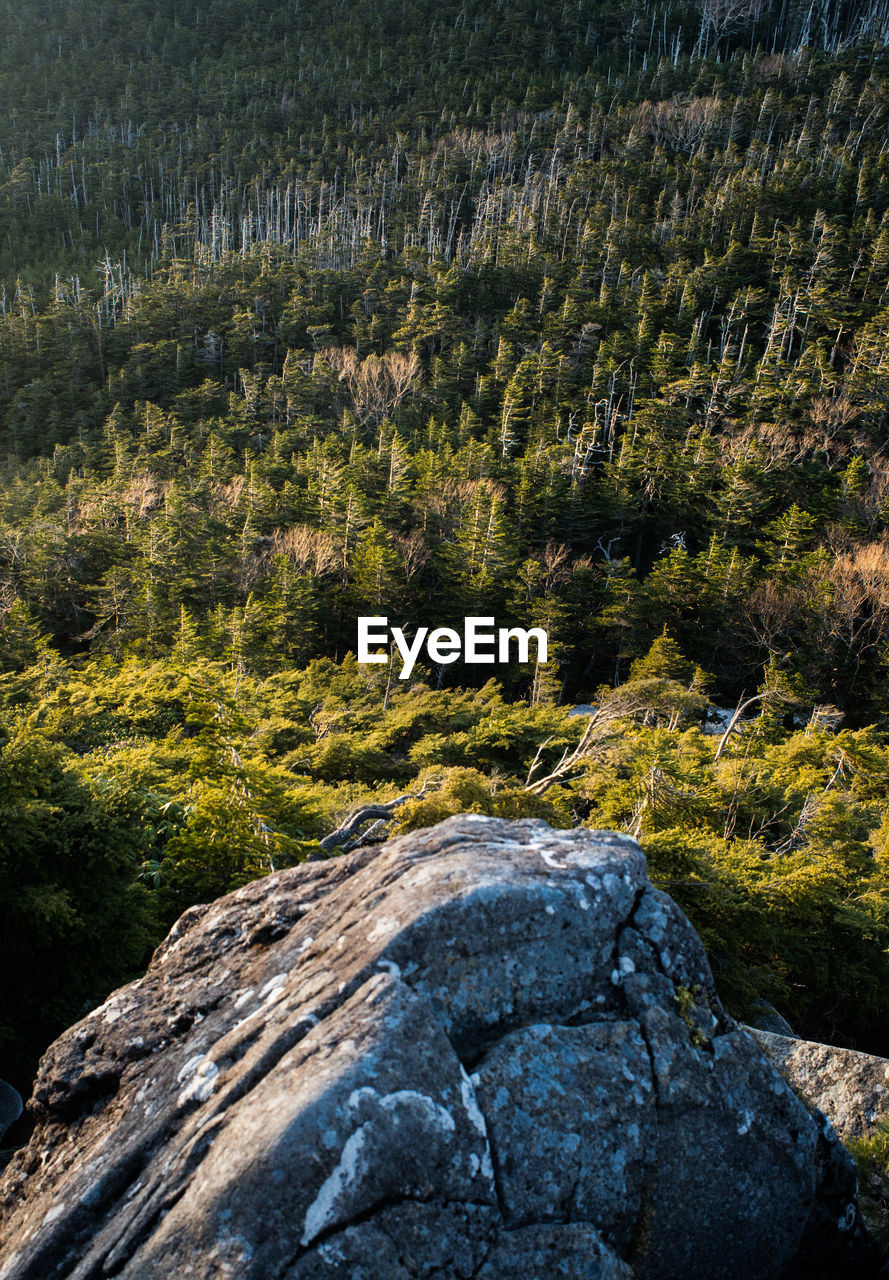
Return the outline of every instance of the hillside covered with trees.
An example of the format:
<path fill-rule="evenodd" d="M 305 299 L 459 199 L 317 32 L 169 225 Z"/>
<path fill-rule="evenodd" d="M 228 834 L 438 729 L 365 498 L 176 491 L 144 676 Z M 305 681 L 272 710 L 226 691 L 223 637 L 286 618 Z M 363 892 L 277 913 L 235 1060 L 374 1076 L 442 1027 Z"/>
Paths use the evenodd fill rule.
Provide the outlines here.
<path fill-rule="evenodd" d="M 376 821 L 370 840 L 465 810 L 620 828 L 641 838 L 654 878 L 680 901 L 703 935 L 725 999 L 740 1014 L 765 997 L 806 1034 L 888 1053 L 889 1005 L 889 5 L 878 2 L 491 0 L 180 2 L 53 0 L 6 4 L 0 64 L 0 666 L 0 886 L 6 923 L 0 951 L 11 977 L 0 994 L 0 1063 L 21 1088 L 50 1037 L 138 969 L 180 911 L 275 867 L 336 851 L 318 844 L 357 809 L 412 796 Z M 357 616 L 374 614 L 403 627 L 450 625 L 475 614 L 549 632 L 551 662 L 496 668 L 418 663 L 408 682 L 354 660 Z M 722 709 L 748 703 L 734 734 L 711 733 Z"/>

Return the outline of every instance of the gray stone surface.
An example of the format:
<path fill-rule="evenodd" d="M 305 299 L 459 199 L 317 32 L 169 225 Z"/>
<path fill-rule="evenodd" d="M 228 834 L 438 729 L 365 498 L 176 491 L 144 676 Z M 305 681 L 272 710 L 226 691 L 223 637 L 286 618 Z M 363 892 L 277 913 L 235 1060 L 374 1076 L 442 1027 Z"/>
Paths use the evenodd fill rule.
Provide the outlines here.
<path fill-rule="evenodd" d="M 18 1091 L 4 1080 L 0 1079 L 0 1138 L 2 1138 L 8 1128 L 23 1114 L 23 1101 Z"/>
<path fill-rule="evenodd" d="M 784 1017 L 768 1002 L 760 998 L 753 1001 L 750 1019 L 750 1025 L 757 1030 L 794 1038 L 794 1033 L 793 1029 Z"/>
<path fill-rule="evenodd" d="M 45 1055 L 30 1106 L 37 1124 L 30 1146 L 15 1156 L 0 1184 L 1 1280 L 166 1280 L 167 1276 L 247 1280 L 599 1280 L 870 1275 L 874 1263 L 856 1214 L 854 1168 L 823 1117 L 812 1115 L 753 1042 L 721 1011 L 699 941 L 673 902 L 650 886 L 639 847 L 627 837 L 466 815 L 375 848 L 273 875 L 180 919 L 142 980 L 122 989 L 58 1040 Z"/>
<path fill-rule="evenodd" d="M 841 1139 L 869 1137 L 882 1121 L 889 1120 L 889 1060 L 856 1051 L 771 1033 L 755 1028 L 747 1028 L 796 1090 L 827 1116 Z"/>
<path fill-rule="evenodd" d="M 657 1118 L 651 1066 L 645 1042 L 635 1022 L 610 1022 L 567 1028 L 539 1024 L 506 1036 L 479 1064 L 472 1076 L 497 1162 L 500 1196 L 504 1211 L 512 1223 L 593 1221 L 620 1251 L 628 1249 L 640 1203 L 651 1174 L 652 1156 L 657 1144 Z"/>

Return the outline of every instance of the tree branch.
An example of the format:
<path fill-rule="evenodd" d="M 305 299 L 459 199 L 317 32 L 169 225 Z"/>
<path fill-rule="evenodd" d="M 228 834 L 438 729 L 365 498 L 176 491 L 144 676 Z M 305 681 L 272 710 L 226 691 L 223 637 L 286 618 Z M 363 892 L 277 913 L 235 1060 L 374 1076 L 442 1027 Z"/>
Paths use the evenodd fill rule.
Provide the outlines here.
<path fill-rule="evenodd" d="M 608 717 L 604 716 L 602 710 L 598 709 L 589 719 L 586 727 L 577 745 L 570 754 L 566 750 L 551 773 L 542 778 L 532 781 L 532 776 L 537 766 L 540 753 L 547 743 L 543 743 L 539 749 L 529 772 L 524 789 L 526 793 L 541 795 L 551 786 L 558 782 L 573 781 L 577 779 L 567 777 L 578 764 L 580 760 L 588 751 L 594 740 L 601 732 L 604 723 L 608 723 Z"/>
<path fill-rule="evenodd" d="M 374 828 L 378 825 L 380 820 L 391 818 L 397 808 L 409 800 L 421 798 L 440 786 L 440 780 L 436 778 L 426 781 L 418 792 L 404 794 L 386 802 L 365 805 L 348 816 L 336 830 L 321 839 L 319 843 L 322 849 L 326 851 L 336 848 L 349 842 L 364 822 L 375 819 Z M 352 847 L 356 847 L 362 841 L 357 841 Z"/>
<path fill-rule="evenodd" d="M 719 742 L 714 758 L 714 763 L 719 760 L 730 735 L 744 711 L 757 702 L 776 695 L 773 690 L 769 690 L 752 696 L 738 705 L 730 720 L 726 729 Z"/>

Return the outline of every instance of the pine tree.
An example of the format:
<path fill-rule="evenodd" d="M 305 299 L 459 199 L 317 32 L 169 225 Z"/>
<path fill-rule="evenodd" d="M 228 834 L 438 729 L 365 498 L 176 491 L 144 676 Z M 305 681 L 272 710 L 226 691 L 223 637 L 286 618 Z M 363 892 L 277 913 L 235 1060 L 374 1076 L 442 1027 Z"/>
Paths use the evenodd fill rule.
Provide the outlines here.
<path fill-rule="evenodd" d="M 396 615 L 405 598 L 405 585 L 402 559 L 393 545 L 393 540 L 380 519 L 376 518 L 360 536 L 351 561 L 351 588 L 359 614 Z"/>
<path fill-rule="evenodd" d="M 669 679 L 688 685 L 694 677 L 694 667 L 684 656 L 679 646 L 664 627 L 663 631 L 653 642 L 646 655 L 633 661 L 630 666 L 628 679 L 632 681 L 655 678 Z"/>

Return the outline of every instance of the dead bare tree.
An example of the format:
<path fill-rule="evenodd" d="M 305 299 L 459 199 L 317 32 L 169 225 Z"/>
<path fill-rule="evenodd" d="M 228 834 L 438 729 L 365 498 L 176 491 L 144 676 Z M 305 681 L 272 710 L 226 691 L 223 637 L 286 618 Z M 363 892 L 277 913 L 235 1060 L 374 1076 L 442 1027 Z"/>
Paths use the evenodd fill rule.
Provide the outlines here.
<path fill-rule="evenodd" d="M 421 530 L 415 530 L 404 536 L 396 534 L 394 540 L 397 549 L 402 558 L 405 576 L 409 581 L 428 566 L 433 561 L 427 542 Z"/>
<path fill-rule="evenodd" d="M 337 570 L 342 563 L 342 550 L 337 539 L 328 532 L 305 525 L 298 525 L 283 529 L 276 529 L 272 535 L 272 546 L 275 553 L 285 555 L 299 572 L 319 577 Z"/>
<path fill-rule="evenodd" d="M 543 753 L 553 740 L 549 738 L 540 744 L 527 774 L 524 792 L 535 795 L 541 795 L 553 785 L 577 780 L 583 774 L 573 772 L 608 740 L 614 736 L 614 723 L 623 716 L 615 715 L 609 707 L 599 707 L 591 715 L 578 743 L 573 749 L 565 747 L 557 764 L 545 776 L 535 779 L 534 775 L 540 767 Z"/>
<path fill-rule="evenodd" d="M 723 138 L 727 138 L 730 125 L 730 117 L 719 98 L 708 96 L 684 100 L 676 98 L 660 102 L 643 101 L 634 113 L 635 128 L 641 133 L 647 134 L 657 146 L 667 145 L 687 153 L 692 153 L 703 139 L 719 127 Z"/>
<path fill-rule="evenodd" d="M 349 348 L 327 348 L 322 354 L 350 395 L 356 416 L 363 426 L 375 426 L 394 411 L 419 382 L 421 371 L 420 359 L 414 353 L 388 352 L 382 357 L 372 354 L 360 360 L 354 350 Z"/>
<path fill-rule="evenodd" d="M 758 20 L 763 10 L 763 0 L 703 0 L 700 6 L 702 29 L 702 38 L 707 32 L 717 39 L 732 33 Z"/>
<path fill-rule="evenodd" d="M 750 707 L 758 702 L 776 697 L 773 691 L 770 690 L 756 694 L 745 700 L 740 701 L 729 721 L 728 725 L 720 739 L 714 758 L 714 762 L 719 760 L 730 736 L 744 712 Z"/>
<path fill-rule="evenodd" d="M 819 440 L 818 447 L 829 455 L 835 448 L 835 438 L 847 430 L 849 426 L 863 414 L 865 406 L 857 403 L 846 394 L 830 395 L 813 400 L 810 413 L 811 422 Z"/>
<path fill-rule="evenodd" d="M 880 651 L 889 636 L 889 539 L 885 538 L 836 557 L 824 576 L 831 589 L 818 611 L 822 620 L 823 634 L 832 642 L 860 660 L 863 653 Z M 820 598 L 813 593 L 814 601 Z"/>
<path fill-rule="evenodd" d="M 314 733 L 316 741 L 320 741 L 329 735 L 334 725 L 341 719 L 354 715 L 355 711 L 347 707 L 341 708 L 333 712 L 324 712 L 323 704 L 318 703 L 309 714 L 309 722 Z"/>
<path fill-rule="evenodd" d="M 566 747 L 556 765 L 543 777 L 535 778 L 545 749 L 553 740 L 548 739 L 541 743 L 530 766 L 524 788 L 525 793 L 540 795 L 557 783 L 566 784 L 583 776 L 582 772 L 575 772 L 621 736 L 621 724 L 629 720 L 647 721 L 658 717 L 672 729 L 683 719 L 701 715 L 706 702 L 701 695 L 663 677 L 638 680 L 609 691 L 589 717 L 580 739 L 575 748 Z"/>

